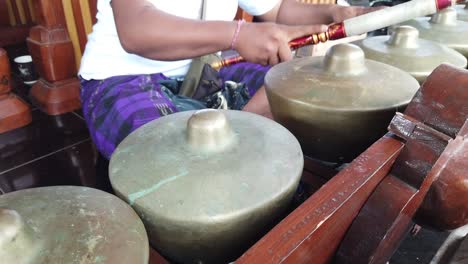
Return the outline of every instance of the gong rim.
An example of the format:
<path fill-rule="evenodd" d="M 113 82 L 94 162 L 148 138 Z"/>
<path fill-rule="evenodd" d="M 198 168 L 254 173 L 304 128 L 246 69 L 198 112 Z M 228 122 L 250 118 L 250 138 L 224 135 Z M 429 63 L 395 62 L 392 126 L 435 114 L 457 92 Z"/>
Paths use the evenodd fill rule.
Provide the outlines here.
<path fill-rule="evenodd" d="M 0 207 L 16 212 L 24 222 L 18 229 L 19 244 L 8 244 L 8 249 L 27 250 L 26 258 L 34 259 L 34 263 L 48 263 L 52 262 L 71 263 L 79 263 L 84 260 L 93 261 L 97 263 L 109 261 L 113 263 L 149 263 L 149 243 L 143 223 L 131 207 L 115 196 L 99 190 L 86 187 L 70 186 L 52 186 L 27 189 L 0 195 Z"/>
<path fill-rule="evenodd" d="M 457 20 L 457 11 L 453 8 L 446 8 L 433 15 L 432 17 L 420 17 L 402 23 L 399 25 L 407 25 L 412 26 L 418 29 L 420 34 L 420 38 L 434 41 L 454 49 L 461 53 L 466 57 L 468 57 L 468 22 Z M 394 25 L 391 29 L 392 31 L 395 27 Z"/>
<path fill-rule="evenodd" d="M 111 184 L 119 197 L 131 204 L 141 217 L 147 228 L 151 244 L 161 252 L 172 259 L 182 262 L 195 262 L 220 263 L 237 257 L 256 241 L 270 222 L 284 212 L 292 197 L 299 183 L 303 167 L 303 155 L 298 141 L 288 130 L 274 121 L 258 115 L 241 111 L 227 110 L 203 110 L 208 118 L 210 111 L 214 113 L 216 123 L 202 116 L 203 111 L 188 111 L 172 114 L 147 123 L 133 132 L 119 144 L 111 158 L 109 169 Z M 219 140 L 212 149 L 204 144 L 212 144 L 205 140 L 204 132 Z"/>
<path fill-rule="evenodd" d="M 433 41 L 419 38 L 419 32 L 416 28 L 407 26 L 402 26 L 395 29 L 392 36 L 378 36 L 365 39 L 356 43 L 364 50 L 367 58 L 391 65 L 401 69 L 409 73 L 420 82 L 424 81 L 431 72 L 442 63 L 449 63 L 455 66 L 463 68 L 467 67 L 467 59 L 460 53 L 453 49 Z"/>
<path fill-rule="evenodd" d="M 409 83 L 408 87 L 413 86 L 412 91 L 412 95 L 402 96 L 385 105 L 377 105 L 373 106 L 365 105 L 360 105 L 353 107 L 337 105 L 322 105 L 307 100 L 300 94 L 292 94 L 281 88 L 287 85 L 284 79 L 282 82 L 278 76 L 291 74 L 288 64 L 278 64 L 267 73 L 265 77 L 265 87 L 269 93 L 274 93 L 293 104 L 302 105 L 319 110 L 334 112 L 349 112 L 362 113 L 400 107 L 408 104 L 419 87 L 419 85 L 415 79 L 407 73 L 396 67 L 376 61 L 365 59 L 368 71 L 365 76 L 377 76 L 384 75 L 381 70 L 383 67 L 387 73 L 391 72 L 393 76 L 398 76 L 402 83 Z M 334 87 L 343 90 L 355 89 L 358 90 L 367 90 L 369 86 L 379 87 L 381 80 L 371 80 L 369 83 L 366 77 L 359 76 L 339 77 L 340 84 L 336 82 L 337 76 L 328 74 L 323 71 L 322 57 L 308 57 L 293 60 L 299 67 L 303 65 L 311 65 L 314 69 L 313 76 L 308 79 L 316 78 L 321 80 L 315 82 L 315 85 L 310 85 L 310 90 Z M 351 86 L 344 82 L 352 83 Z M 303 71 L 307 72 L 310 67 Z M 403 96 L 407 99 L 402 100 Z M 303 90 L 307 88 L 301 87 Z"/>
<path fill-rule="evenodd" d="M 219 211 L 219 215 L 236 212 L 242 213 L 252 211 L 268 202 L 274 197 L 280 196 L 285 190 L 295 186 L 302 172 L 303 162 L 300 146 L 296 138 L 285 128 L 272 120 L 254 114 L 241 111 L 223 110 L 230 122 L 235 122 L 238 127 L 234 128 L 236 136 L 241 137 L 238 141 L 229 148 L 217 153 L 199 153 L 186 144 L 185 138 L 186 132 L 185 125 L 189 119 L 196 111 L 188 111 L 171 114 L 148 123 L 133 132 L 120 143 L 111 158 L 109 168 L 111 184 L 120 197 L 130 204 L 149 208 L 154 198 L 159 201 L 163 191 L 171 193 L 171 185 L 177 181 L 183 181 L 197 190 L 199 177 L 195 176 L 203 174 L 204 167 L 197 163 L 203 161 L 213 166 L 225 158 L 235 160 L 241 157 L 252 160 L 257 156 L 270 157 L 272 161 L 274 156 L 268 153 L 276 153 L 279 146 L 267 145 L 267 140 L 277 141 L 281 138 L 285 143 L 280 144 L 286 154 L 282 154 L 277 160 L 290 160 L 292 155 L 296 160 L 293 164 L 287 165 L 279 163 L 273 169 L 271 164 L 263 164 L 259 161 L 258 166 L 247 169 L 239 168 L 235 163 L 223 165 L 229 166 L 223 172 L 229 171 L 232 175 L 225 175 L 226 178 L 236 179 L 238 185 L 244 181 L 248 182 L 244 175 L 237 177 L 238 174 L 249 175 L 263 175 L 262 183 L 255 184 L 262 185 L 273 179 L 265 175 L 278 175 L 277 171 L 282 170 L 281 174 L 288 174 L 292 176 L 283 177 L 277 184 L 283 186 L 269 193 L 265 193 L 252 199 L 247 196 L 242 198 L 242 203 L 230 208 L 224 208 Z M 190 206 L 185 196 L 183 205 L 174 203 L 170 210 L 154 211 L 154 214 L 163 219 L 169 219 L 173 221 L 185 221 Z M 247 137 L 240 135 L 245 128 L 254 131 L 250 134 L 263 135 L 260 142 L 249 143 L 246 149 L 242 147 Z M 144 158 L 132 156 L 133 148 L 138 145 L 139 141 L 145 143 L 140 146 L 158 146 L 158 150 L 148 148 Z M 172 164 L 180 164 L 175 173 L 152 173 L 163 166 L 166 161 Z M 202 223 L 213 220 L 214 215 L 205 214 L 191 217 L 191 221 Z M 220 185 L 215 188 L 223 186 L 223 182 L 215 182 L 218 172 L 210 171 L 211 175 L 205 175 L 204 182 L 213 182 Z M 142 159 L 150 168 L 135 172 L 132 171 Z M 154 181 L 150 186 L 158 185 L 157 192 L 152 191 L 146 192 L 148 184 L 143 179 Z M 130 182 L 125 182 L 126 176 L 134 174 L 140 176 Z M 189 202 L 203 200 L 203 194 L 194 194 L 199 196 L 191 198 Z M 268 135 L 264 132 L 266 127 L 274 131 L 277 135 Z M 179 156 L 167 156 L 171 149 Z M 177 139 L 170 142 L 163 142 L 171 139 L 166 139 L 172 136 Z M 243 120 L 247 116 L 253 120 Z M 163 182 L 162 186 L 155 182 Z M 126 165 L 120 165 L 124 160 Z M 160 156 L 158 152 L 166 154 Z M 175 177 L 173 182 L 170 177 Z M 178 194 L 174 194 L 174 200 Z"/>

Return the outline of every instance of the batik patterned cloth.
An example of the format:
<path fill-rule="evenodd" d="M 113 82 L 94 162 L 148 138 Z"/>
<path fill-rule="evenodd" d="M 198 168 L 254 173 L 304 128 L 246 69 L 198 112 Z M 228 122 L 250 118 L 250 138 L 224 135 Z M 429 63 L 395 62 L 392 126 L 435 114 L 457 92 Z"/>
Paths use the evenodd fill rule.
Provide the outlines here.
<path fill-rule="evenodd" d="M 177 107 L 167 89 L 160 84 L 170 79 L 159 73 L 148 75 L 116 76 L 102 80 L 81 80 L 81 100 L 83 113 L 93 141 L 100 152 L 109 159 L 120 142 L 134 130 L 147 123 L 160 117 L 180 111 Z M 264 77 L 269 67 L 248 63 L 240 63 L 220 70 L 220 77 L 224 82 L 231 81 L 245 87 L 250 97 L 263 85 Z M 231 109 L 241 108 L 244 104 L 237 102 Z M 222 94 L 233 94 L 228 91 L 221 91 Z M 200 102 L 200 109 L 206 102 Z"/>

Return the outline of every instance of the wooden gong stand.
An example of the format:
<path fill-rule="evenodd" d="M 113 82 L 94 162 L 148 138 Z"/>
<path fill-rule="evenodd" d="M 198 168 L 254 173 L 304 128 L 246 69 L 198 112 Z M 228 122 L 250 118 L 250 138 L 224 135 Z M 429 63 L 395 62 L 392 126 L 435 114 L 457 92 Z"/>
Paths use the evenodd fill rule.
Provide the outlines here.
<path fill-rule="evenodd" d="M 454 228 L 468 223 L 465 212 L 468 212 L 468 204 L 459 202 L 468 200 L 468 191 L 463 183 L 467 180 L 468 160 L 462 158 L 468 154 L 468 112 L 467 103 L 468 71 L 442 65 L 433 72 L 407 108 L 404 114 L 398 113 L 392 121 L 389 127 L 390 132 L 375 143 L 323 186 L 243 255 L 236 263 L 385 263 L 393 254 L 411 226 L 413 218 L 419 223 L 440 229 Z M 430 218 L 436 214 L 438 218 Z"/>
<path fill-rule="evenodd" d="M 441 64 L 429 77 L 415 96 L 404 113 L 397 113 L 389 126 L 389 132 L 337 174 L 335 170 L 325 167 L 306 157 L 303 181 L 317 191 L 277 225 L 238 259 L 235 264 L 255 263 L 387 263 L 411 227 L 414 220 L 419 224 L 442 230 L 453 229 L 467 224 L 468 200 L 468 190 L 466 185 L 468 166 L 468 87 L 468 71 Z M 149 263 L 169 263 L 153 250 Z"/>
<path fill-rule="evenodd" d="M 32 121 L 31 111 L 28 105 L 17 96 L 11 92 L 11 74 L 9 62 L 6 51 L 0 47 L 0 133 L 2 133 L 24 126 L 28 124 Z"/>

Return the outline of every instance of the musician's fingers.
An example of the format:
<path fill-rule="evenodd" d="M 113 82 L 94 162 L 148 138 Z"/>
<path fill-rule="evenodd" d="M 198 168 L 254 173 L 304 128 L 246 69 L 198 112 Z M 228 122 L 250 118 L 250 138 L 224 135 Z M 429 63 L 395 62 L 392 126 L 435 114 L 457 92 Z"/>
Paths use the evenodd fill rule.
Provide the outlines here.
<path fill-rule="evenodd" d="M 279 63 L 279 60 L 278 55 L 274 54 L 273 54 L 269 57 L 268 62 L 268 64 L 271 65 L 275 65 Z"/>
<path fill-rule="evenodd" d="M 278 53 L 280 62 L 282 62 L 287 61 L 292 59 L 292 54 L 290 48 L 287 46 L 281 46 L 279 49 Z"/>

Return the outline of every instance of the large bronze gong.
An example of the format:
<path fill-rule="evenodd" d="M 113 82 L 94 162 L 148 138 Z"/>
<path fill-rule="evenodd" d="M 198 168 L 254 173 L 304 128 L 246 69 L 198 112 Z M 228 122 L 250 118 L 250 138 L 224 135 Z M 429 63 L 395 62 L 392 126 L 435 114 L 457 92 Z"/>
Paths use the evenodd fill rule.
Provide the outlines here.
<path fill-rule="evenodd" d="M 148 240 L 143 224 L 131 207 L 113 195 L 94 189 L 82 187 L 64 186 L 60 187 L 48 187 L 22 190 L 0 196 L 0 262 L 20 264 L 33 263 L 47 264 L 52 263 L 68 263 L 72 264 L 93 263 L 134 263 L 139 264 L 148 263 L 149 251 Z"/>
<path fill-rule="evenodd" d="M 299 143 L 289 131 L 272 120 L 251 113 L 236 111 L 201 110 L 197 112 L 191 111 L 172 114 L 148 123 L 132 133 L 118 146 L 110 161 L 110 179 L 115 192 L 133 206 L 144 222 L 149 234 L 151 244 L 164 255 L 177 262 L 186 263 L 224 263 L 235 260 L 265 232 L 286 209 L 299 182 L 303 167 L 303 157 Z"/>
<path fill-rule="evenodd" d="M 266 90 L 271 109 L 275 120 L 287 127 L 299 140 L 305 154 L 321 160 L 336 162 L 350 161 L 368 147 L 385 133 L 388 125 L 396 110 L 400 109 L 407 105 L 420 86 L 418 82 L 409 74 L 397 68 L 378 62 L 365 59 L 364 53 L 358 46 L 351 44 L 340 44 L 331 48 L 324 57 L 311 57 L 298 59 L 276 65 L 267 74 L 265 78 Z"/>
<path fill-rule="evenodd" d="M 468 22 L 457 20 L 457 13 L 455 9 L 451 7 L 442 10 L 430 17 L 422 17 L 407 21 L 400 25 L 407 25 L 412 26 L 418 29 L 421 38 L 434 41 L 440 43 L 456 50 L 461 53 L 466 57 L 468 57 Z M 395 27 L 395 26 L 390 28 L 391 32 Z"/>
<path fill-rule="evenodd" d="M 365 53 L 366 58 L 388 64 L 394 66 L 407 72 L 417 79 L 420 83 L 424 82 L 427 77 L 437 67 L 443 63 L 447 63 L 462 68 L 467 67 L 467 60 L 463 55 L 456 51 L 441 44 L 428 40 L 420 39 L 418 30 L 410 26 L 400 26 L 395 29 L 391 36 L 377 36 L 368 38 L 355 43 L 362 48 Z"/>

